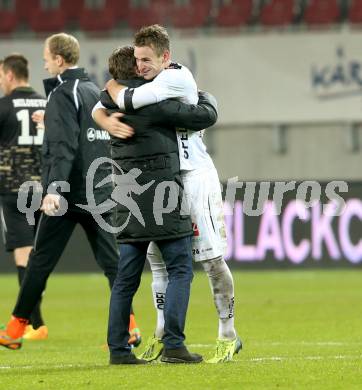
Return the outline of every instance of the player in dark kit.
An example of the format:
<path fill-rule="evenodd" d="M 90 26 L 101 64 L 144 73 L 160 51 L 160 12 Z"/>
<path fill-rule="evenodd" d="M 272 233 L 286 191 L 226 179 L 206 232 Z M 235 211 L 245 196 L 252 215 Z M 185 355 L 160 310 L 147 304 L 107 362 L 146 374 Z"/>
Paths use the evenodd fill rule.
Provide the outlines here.
<path fill-rule="evenodd" d="M 5 96 L 0 99 L 0 186 L 1 208 L 1 223 L 4 242 L 6 250 L 13 253 L 18 273 L 19 284 L 21 285 L 33 244 L 35 231 L 35 223 L 29 224 L 25 215 L 17 209 L 17 197 L 20 186 L 27 181 L 33 181 L 40 182 L 41 148 L 43 142 L 44 128 L 32 121 L 32 116 L 40 110 L 44 110 L 46 103 L 46 99 L 31 88 L 28 82 L 29 77 L 28 62 L 26 58 L 18 53 L 6 57 L 0 64 L 0 87 Z M 48 330 L 43 321 L 40 310 L 40 299 L 30 316 L 30 323 L 23 338 L 34 339 L 47 339 Z"/>

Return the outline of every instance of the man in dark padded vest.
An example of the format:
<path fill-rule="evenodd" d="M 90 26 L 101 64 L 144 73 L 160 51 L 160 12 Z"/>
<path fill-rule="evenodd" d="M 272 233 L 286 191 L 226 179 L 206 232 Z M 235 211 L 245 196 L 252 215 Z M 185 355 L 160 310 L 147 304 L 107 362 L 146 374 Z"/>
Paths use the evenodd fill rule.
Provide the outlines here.
<path fill-rule="evenodd" d="M 216 123 L 217 115 L 213 97 L 202 94 L 198 105 L 189 105 L 173 100 L 167 101 L 137 110 L 132 114 L 122 115 L 122 122 L 130 126 L 134 133 L 131 138 L 111 137 L 112 150 L 111 155 L 119 167 L 115 167 L 116 190 L 128 192 L 139 212 L 133 214 L 129 208 L 130 202 L 119 204 L 117 211 L 116 226 L 124 226 L 117 235 L 117 239 L 120 244 L 120 257 L 117 277 L 111 294 L 108 340 L 111 364 L 145 364 L 145 360 L 139 359 L 134 356 L 128 343 L 128 319 L 126 314 L 129 310 L 134 295 L 138 288 L 150 241 L 156 241 L 163 254 L 169 275 L 169 281 L 165 303 L 165 334 L 162 340 L 164 344 L 162 361 L 172 363 L 198 363 L 202 361 L 202 357 L 187 350 L 184 344 L 184 329 L 191 282 L 193 277 L 192 268 L 191 237 L 193 232 L 189 215 L 181 213 L 182 191 L 183 187 L 180 175 L 179 155 L 175 127 L 186 127 L 197 131 Z M 115 51 L 110 60 L 110 70 L 114 78 L 122 79 L 121 84 L 133 87 L 141 85 L 146 80 L 136 77 L 133 47 L 124 47 Z M 97 105 L 93 111 L 94 116 L 100 126 L 109 129 L 109 123 L 114 117 L 104 117 L 104 108 L 118 109 L 106 94 L 102 93 L 102 105 Z M 172 196 L 164 197 L 161 189 L 168 186 L 178 189 L 174 207 L 166 207 Z M 130 192 L 138 186 L 140 192 Z M 118 62 L 118 67 L 114 68 L 113 63 Z"/>

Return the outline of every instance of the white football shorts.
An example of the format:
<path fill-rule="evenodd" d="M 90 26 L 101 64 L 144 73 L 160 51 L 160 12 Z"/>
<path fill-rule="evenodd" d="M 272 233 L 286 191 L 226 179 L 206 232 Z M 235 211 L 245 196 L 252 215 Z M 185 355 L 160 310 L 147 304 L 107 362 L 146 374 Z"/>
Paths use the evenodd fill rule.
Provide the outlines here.
<path fill-rule="evenodd" d="M 190 171 L 185 171 L 182 175 L 184 186 L 184 195 L 186 197 L 194 231 L 192 243 L 192 250 L 193 258 L 196 262 L 213 259 L 224 255 L 227 247 L 227 241 L 220 184 L 217 172 L 215 168 L 207 168 Z M 159 258 L 161 254 L 157 246 L 152 241 L 147 252 Z"/>

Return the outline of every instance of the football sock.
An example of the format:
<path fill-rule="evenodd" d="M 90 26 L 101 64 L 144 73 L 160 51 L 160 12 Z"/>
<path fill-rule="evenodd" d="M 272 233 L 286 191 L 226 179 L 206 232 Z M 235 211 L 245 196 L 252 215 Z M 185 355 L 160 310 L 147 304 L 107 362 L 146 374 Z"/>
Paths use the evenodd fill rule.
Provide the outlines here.
<path fill-rule="evenodd" d="M 41 303 L 41 299 L 40 299 L 34 308 L 31 314 L 29 323 L 33 326 L 34 329 L 38 329 L 40 326 L 44 325 L 44 322 L 41 313 L 40 307 Z M 22 281 L 24 277 L 26 271 L 26 267 L 21 266 L 17 266 L 18 276 L 19 285 L 21 288 Z"/>
<path fill-rule="evenodd" d="M 41 299 L 40 299 L 34 308 L 31 314 L 30 318 L 30 322 L 34 329 L 38 329 L 39 327 L 44 325 L 44 322 L 41 313 L 40 309 Z"/>
<path fill-rule="evenodd" d="M 157 322 L 155 332 L 155 337 L 162 338 L 164 333 L 164 308 L 166 291 L 168 283 L 168 275 L 165 264 L 162 259 L 161 253 L 156 245 L 153 245 L 152 251 L 148 251 L 147 256 L 151 268 L 153 280 L 151 285 L 152 289 L 153 299 L 154 304 L 157 314 Z"/>
<path fill-rule="evenodd" d="M 234 339 L 236 336 L 236 332 L 234 326 L 234 294 L 233 277 L 225 261 L 222 257 L 214 259 L 200 262 L 208 276 L 211 289 L 214 301 L 219 317 L 219 323 L 218 338 L 223 339 Z"/>
<path fill-rule="evenodd" d="M 27 267 L 21 266 L 17 266 L 16 269 L 17 267 L 18 278 L 19 286 L 21 286 L 22 281 L 25 274 L 26 268 Z"/>

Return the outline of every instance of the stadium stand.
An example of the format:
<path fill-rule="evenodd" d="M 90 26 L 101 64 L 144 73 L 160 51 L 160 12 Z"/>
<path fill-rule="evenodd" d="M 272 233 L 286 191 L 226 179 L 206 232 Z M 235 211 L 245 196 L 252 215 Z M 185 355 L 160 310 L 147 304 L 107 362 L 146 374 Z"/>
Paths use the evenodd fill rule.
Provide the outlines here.
<path fill-rule="evenodd" d="M 263 5 L 260 12 L 260 23 L 265 26 L 282 26 L 289 25 L 293 23 L 294 15 L 294 0 L 270 0 Z"/>
<path fill-rule="evenodd" d="M 165 0 L 155 0 L 153 1 L 147 0 L 135 2 L 136 1 L 130 1 L 128 8 L 128 11 L 126 16 L 129 27 L 133 30 L 136 30 L 146 25 L 150 25 L 155 23 L 164 24 L 166 21 L 166 17 L 167 11 L 169 7 L 169 1 Z"/>
<path fill-rule="evenodd" d="M 236 27 L 246 25 L 251 21 L 252 16 L 253 4 L 253 0 L 232 0 L 228 1 L 222 0 L 218 8 L 217 6 L 215 21 L 216 25 L 220 27 Z"/>
<path fill-rule="evenodd" d="M 0 3 L 0 33 L 9 33 L 13 31 L 14 31 L 17 26 L 18 22 L 18 16 L 16 10 L 15 4 L 15 0 L 1 0 Z"/>
<path fill-rule="evenodd" d="M 31 24 L 31 20 L 35 11 L 39 8 L 40 8 L 40 0 L 27 0 L 29 1 L 16 0 L 16 11 L 18 18 L 18 28 L 21 30 L 30 30 L 32 29 Z M 45 3 L 46 0 L 44 0 Z"/>
<path fill-rule="evenodd" d="M 64 29 L 66 22 L 66 15 L 64 10 L 62 6 L 62 2 L 59 0 L 44 1 L 40 0 L 31 0 L 30 2 L 32 5 L 31 12 L 27 16 L 30 29 L 36 32 L 45 32 L 60 31 Z"/>
<path fill-rule="evenodd" d="M 361 24 L 362 22 L 362 1 L 360 0 L 351 0 L 351 1 L 347 16 L 348 16 L 348 21 L 353 24 Z"/>
<path fill-rule="evenodd" d="M 81 14 L 84 7 L 84 0 L 61 0 L 62 2 L 62 8 L 63 8 L 66 15 L 67 21 L 67 25 L 76 23 L 79 19 Z"/>
<path fill-rule="evenodd" d="M 305 6 L 304 15 L 304 22 L 308 25 L 327 25 L 339 22 L 341 14 L 339 5 L 338 0 L 309 0 Z"/>
<path fill-rule="evenodd" d="M 170 21 L 172 26 L 178 28 L 196 28 L 204 26 L 208 20 L 212 6 L 212 0 L 199 0 L 196 2 L 187 1 L 180 4 L 180 2 L 174 0 L 173 4 L 171 7 L 170 17 Z"/>
<path fill-rule="evenodd" d="M 129 5 L 127 1 L 108 0 L 100 0 L 96 1 L 86 1 L 82 10 L 79 20 L 79 25 L 82 30 L 90 32 L 97 31 L 106 31 L 110 30 L 114 28 L 117 22 L 120 11 L 123 10 L 125 5 Z"/>
<path fill-rule="evenodd" d="M 186 0 L 25 0 L 0 0 L 0 33 L 4 35 L 24 30 L 42 33 L 56 32 L 65 29 L 106 33 L 117 27 L 127 28 L 133 31 L 145 25 L 157 23 L 178 29 L 195 29 L 209 27 L 234 28 L 260 25 L 268 28 L 304 25 L 312 28 L 316 26 L 327 26 L 346 21 L 352 24 L 362 24 L 362 0 L 200 0 L 196 1 Z"/>

